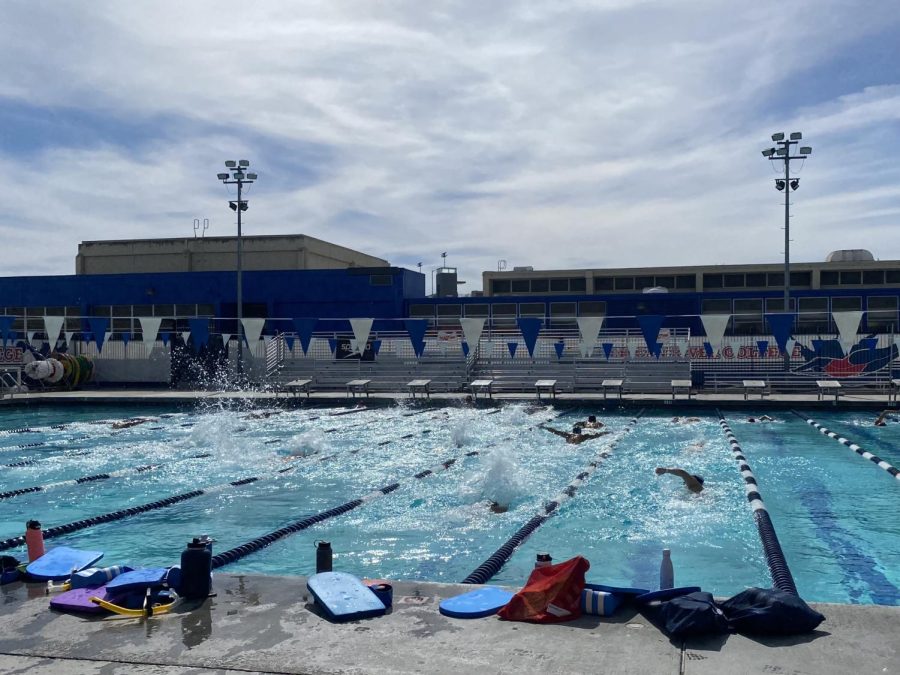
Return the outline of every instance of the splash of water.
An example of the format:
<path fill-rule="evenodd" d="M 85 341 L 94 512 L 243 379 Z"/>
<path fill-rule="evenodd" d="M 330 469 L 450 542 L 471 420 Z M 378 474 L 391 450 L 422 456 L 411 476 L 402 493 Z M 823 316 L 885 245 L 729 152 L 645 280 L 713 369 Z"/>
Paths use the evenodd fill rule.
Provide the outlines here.
<path fill-rule="evenodd" d="M 461 422 L 452 427 L 451 432 L 451 438 L 454 445 L 459 448 L 470 443 L 472 439 L 470 431 L 467 424 L 463 422 Z"/>
<path fill-rule="evenodd" d="M 491 453 L 485 460 L 486 470 L 481 481 L 481 497 L 495 503 L 504 509 L 508 509 L 518 499 L 526 494 L 525 480 L 512 451 L 507 448 L 500 447 Z"/>
<path fill-rule="evenodd" d="M 320 454 L 329 447 L 325 436 L 323 432 L 319 430 L 310 430 L 296 435 L 286 440 L 282 448 L 281 453 L 289 456 L 300 457 L 305 457 L 316 454 Z"/>

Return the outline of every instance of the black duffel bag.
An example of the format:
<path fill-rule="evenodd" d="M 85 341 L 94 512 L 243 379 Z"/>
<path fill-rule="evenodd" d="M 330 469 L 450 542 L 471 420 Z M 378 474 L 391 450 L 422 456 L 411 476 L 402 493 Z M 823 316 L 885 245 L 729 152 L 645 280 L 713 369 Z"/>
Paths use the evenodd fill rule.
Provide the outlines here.
<path fill-rule="evenodd" d="M 798 596 L 776 589 L 750 588 L 719 604 L 735 631 L 744 633 L 763 635 L 796 635 L 814 630 L 826 618 L 822 614 L 811 608 Z"/>

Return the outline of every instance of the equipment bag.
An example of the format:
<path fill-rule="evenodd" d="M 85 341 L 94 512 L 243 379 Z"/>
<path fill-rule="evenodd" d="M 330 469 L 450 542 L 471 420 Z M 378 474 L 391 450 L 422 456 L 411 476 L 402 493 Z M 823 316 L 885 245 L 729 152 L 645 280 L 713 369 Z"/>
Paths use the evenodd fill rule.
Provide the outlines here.
<path fill-rule="evenodd" d="M 776 589 L 750 588 L 721 603 L 721 607 L 734 628 L 738 632 L 765 635 L 793 635 L 805 633 L 813 630 L 825 619 L 823 615 L 810 607 L 798 596 Z"/>
<path fill-rule="evenodd" d="M 499 610 L 498 615 L 502 619 L 514 621 L 525 621 L 539 623 L 553 623 L 574 620 L 581 616 L 581 594 L 585 587 L 585 574 L 591 564 L 580 555 L 559 564 L 535 568 L 532 572 L 525 586 L 515 594 L 508 604 Z"/>
<path fill-rule="evenodd" d="M 660 603 L 656 614 L 654 618 L 662 630 L 671 637 L 680 638 L 719 634 L 729 632 L 729 623 L 723 611 L 716 605 L 711 594 L 703 591 L 695 592 Z"/>

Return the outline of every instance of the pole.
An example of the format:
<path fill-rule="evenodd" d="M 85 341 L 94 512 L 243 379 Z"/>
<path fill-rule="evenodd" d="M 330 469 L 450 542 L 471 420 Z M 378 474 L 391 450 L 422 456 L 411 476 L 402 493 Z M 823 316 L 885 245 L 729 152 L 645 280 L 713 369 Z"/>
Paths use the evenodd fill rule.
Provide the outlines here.
<path fill-rule="evenodd" d="M 237 360 L 237 373 L 239 381 L 243 379 L 243 331 L 242 320 L 243 316 L 242 305 L 242 208 L 242 181 L 238 179 L 237 184 L 237 298 L 237 335 L 238 339 Z"/>
<path fill-rule="evenodd" d="M 790 151 L 790 141 L 784 141 L 785 155 L 784 163 L 785 167 L 785 213 L 784 234 L 785 238 L 784 247 L 784 307 L 783 312 L 790 313 L 790 233 L 789 220 L 790 216 L 789 212 L 790 196 L 791 191 L 789 173 Z M 784 366 L 785 372 L 790 371 L 790 363 L 791 355 L 785 351 Z"/>

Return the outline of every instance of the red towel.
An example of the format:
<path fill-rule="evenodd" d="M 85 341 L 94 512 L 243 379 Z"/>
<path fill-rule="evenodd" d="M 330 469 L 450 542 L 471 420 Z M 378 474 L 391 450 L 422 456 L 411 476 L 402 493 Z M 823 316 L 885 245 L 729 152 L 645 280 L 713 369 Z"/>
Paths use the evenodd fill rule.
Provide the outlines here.
<path fill-rule="evenodd" d="M 585 574 L 590 566 L 589 561 L 579 555 L 571 559 L 558 564 L 535 568 L 532 572 L 526 584 L 497 614 L 502 620 L 525 621 L 539 623 L 552 623 L 573 620 L 581 616 L 580 598 L 585 585 Z"/>

